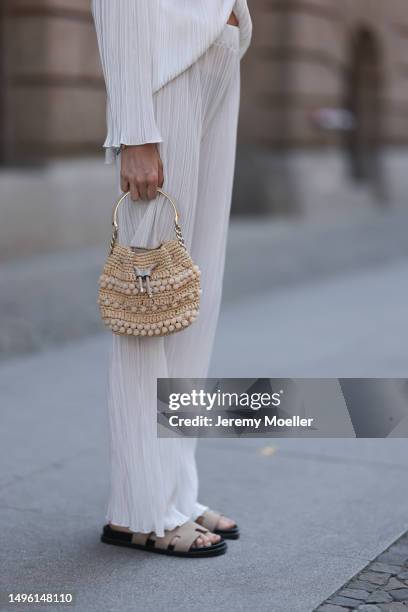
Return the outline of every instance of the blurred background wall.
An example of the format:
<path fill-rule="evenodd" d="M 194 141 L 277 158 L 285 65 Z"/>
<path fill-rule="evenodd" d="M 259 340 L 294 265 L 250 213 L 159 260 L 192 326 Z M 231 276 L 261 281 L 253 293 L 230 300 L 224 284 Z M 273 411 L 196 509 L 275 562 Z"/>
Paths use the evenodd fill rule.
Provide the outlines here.
<path fill-rule="evenodd" d="M 89 8 L 89 0 L 7 0 L 2 2 L 3 19 L 2 36 L 3 59 L 2 76 L 2 135 L 1 143 L 2 159 L 4 163 L 40 163 L 56 156 L 63 157 L 90 154 L 94 155 L 100 146 L 104 130 L 104 116 L 105 94 L 96 45 L 93 24 Z"/>
<path fill-rule="evenodd" d="M 356 206 L 377 204 L 383 206 L 402 203 L 407 187 L 406 174 L 408 134 L 408 4 L 401 0 L 251 0 L 254 25 L 253 45 L 243 66 L 244 93 L 242 102 L 241 145 L 237 176 L 238 210 L 243 211 L 251 206 L 260 211 L 311 214 L 354 210 Z"/>
<path fill-rule="evenodd" d="M 1 0 L 1 58 L 0 149 L 2 168 L 0 189 L 2 222 L 0 232 L 0 256 L 21 257 L 32 253 L 98 243 L 106 235 L 108 209 L 115 194 L 111 170 L 104 166 L 101 150 L 105 127 L 105 91 L 100 65 L 89 0 Z"/>

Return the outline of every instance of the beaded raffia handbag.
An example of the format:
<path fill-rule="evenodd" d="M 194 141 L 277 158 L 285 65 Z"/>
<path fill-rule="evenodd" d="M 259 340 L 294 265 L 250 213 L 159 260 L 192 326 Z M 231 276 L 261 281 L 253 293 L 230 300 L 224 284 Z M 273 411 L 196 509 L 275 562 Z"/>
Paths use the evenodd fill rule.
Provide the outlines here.
<path fill-rule="evenodd" d="M 179 215 L 176 205 L 169 195 L 159 189 L 158 191 L 173 207 L 176 239 L 166 241 L 155 248 L 145 248 L 125 246 L 118 243 L 118 208 L 129 194 L 124 192 L 114 205 L 112 221 L 113 229 L 109 254 L 100 277 L 98 303 L 103 321 L 115 334 L 152 337 L 163 336 L 179 331 L 189 326 L 198 316 L 200 300 L 200 273 L 198 266 L 194 264 L 186 248 L 179 223 Z"/>

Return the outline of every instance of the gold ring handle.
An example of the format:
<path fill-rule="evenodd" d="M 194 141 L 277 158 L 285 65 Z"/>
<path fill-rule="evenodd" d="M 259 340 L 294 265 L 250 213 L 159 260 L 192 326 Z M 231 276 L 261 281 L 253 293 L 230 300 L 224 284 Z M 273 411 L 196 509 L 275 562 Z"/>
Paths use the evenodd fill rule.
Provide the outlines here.
<path fill-rule="evenodd" d="M 117 220 L 117 215 L 120 204 L 123 202 L 130 193 L 129 191 L 122 194 L 116 202 L 113 209 L 112 219 L 112 223 L 114 227 L 118 230 L 119 228 Z M 158 187 L 157 192 L 163 196 L 169 201 L 173 208 L 175 217 L 175 223 L 179 223 L 179 213 L 175 203 L 173 199 L 165 192 Z"/>
<path fill-rule="evenodd" d="M 112 236 L 110 246 L 110 253 L 112 253 L 114 247 L 117 241 L 118 233 L 119 229 L 118 218 L 118 211 L 121 204 L 131 192 L 126 192 L 121 194 L 119 198 L 115 203 L 112 214 L 112 227 L 113 225 Z M 157 190 L 158 194 L 162 195 L 172 205 L 174 213 L 174 223 L 175 233 L 178 241 L 183 248 L 186 248 L 185 245 L 179 221 L 180 216 L 176 205 L 173 199 L 165 192 L 159 188 Z"/>

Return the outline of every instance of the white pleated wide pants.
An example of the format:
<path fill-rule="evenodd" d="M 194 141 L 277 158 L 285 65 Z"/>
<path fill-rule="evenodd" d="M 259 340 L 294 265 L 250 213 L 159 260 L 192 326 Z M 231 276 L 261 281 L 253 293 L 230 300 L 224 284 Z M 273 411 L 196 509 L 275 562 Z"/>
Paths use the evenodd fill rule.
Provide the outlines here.
<path fill-rule="evenodd" d="M 158 377 L 206 377 L 216 328 L 221 296 L 227 231 L 232 191 L 239 98 L 239 29 L 227 24 L 222 35 L 196 63 L 157 92 L 154 99 L 157 125 L 163 138 L 160 148 L 165 177 L 163 189 L 175 198 L 181 213 L 181 224 L 187 246 L 202 272 L 202 298 L 199 318 L 190 328 L 164 338 L 114 336 L 109 373 L 108 404 L 111 441 L 111 487 L 106 520 L 137 532 L 154 532 L 159 536 L 188 520 L 197 518 L 206 508 L 197 501 L 198 483 L 195 455 L 196 439 L 157 439 L 156 382 Z M 121 243 L 137 246 L 156 246 L 163 240 L 172 238 L 173 221 L 171 208 L 162 197 L 153 202 L 128 202 L 121 207 L 119 239 Z"/>

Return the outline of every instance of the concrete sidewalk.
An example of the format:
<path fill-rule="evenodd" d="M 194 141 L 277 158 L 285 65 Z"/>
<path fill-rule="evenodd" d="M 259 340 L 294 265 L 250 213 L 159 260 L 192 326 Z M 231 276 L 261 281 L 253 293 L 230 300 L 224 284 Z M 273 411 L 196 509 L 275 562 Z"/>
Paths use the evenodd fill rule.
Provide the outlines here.
<path fill-rule="evenodd" d="M 0 434 L 1 470 L 0 477 L 2 528 L 0 581 L 2 591 L 74 591 L 77 610 L 82 611 L 209 611 L 310 612 L 408 528 L 408 446 L 405 440 L 328 440 L 274 439 L 206 440 L 199 443 L 198 459 L 201 477 L 201 500 L 236 517 L 244 534 L 238 542 L 231 542 L 226 557 L 196 561 L 173 559 L 103 546 L 97 539 L 103 522 L 108 480 L 108 444 L 105 397 L 107 334 L 0 365 L 0 391 L 3 422 Z M 372 271 L 349 274 L 305 287 L 289 288 L 243 301 L 225 303 L 211 374 L 219 376 L 374 376 L 381 368 L 381 375 L 397 376 L 406 371 L 405 349 L 408 337 L 405 320 L 407 261 L 402 260 Z M 242 327 L 243 316 L 257 322 L 255 327 Z M 270 444 L 268 454 L 261 451 Z"/>
<path fill-rule="evenodd" d="M 218 377 L 378 377 L 405 378 L 408 374 L 408 329 L 406 324 L 408 296 L 408 258 L 381 265 L 338 275 L 328 279 L 267 291 L 260 295 L 247 297 L 225 305 L 221 316 L 214 354 L 213 367 Z"/>

